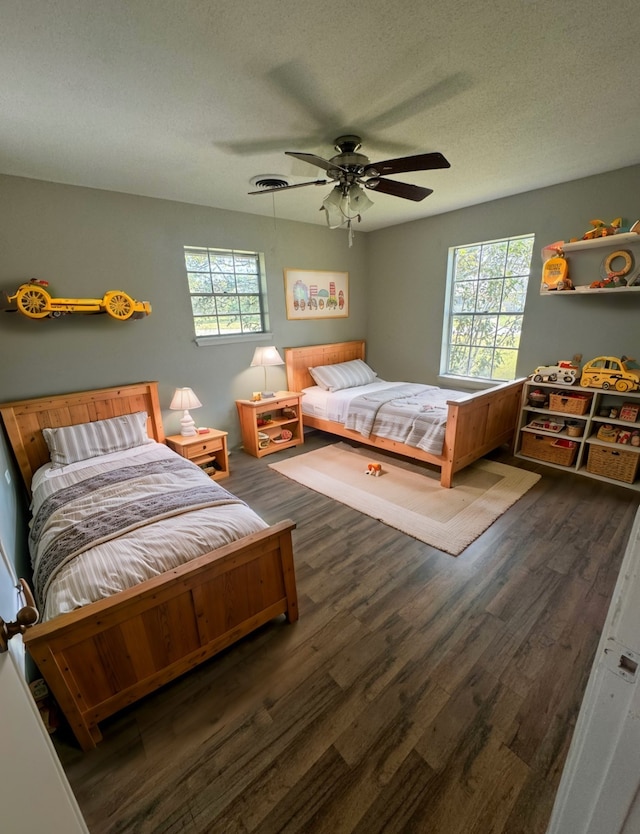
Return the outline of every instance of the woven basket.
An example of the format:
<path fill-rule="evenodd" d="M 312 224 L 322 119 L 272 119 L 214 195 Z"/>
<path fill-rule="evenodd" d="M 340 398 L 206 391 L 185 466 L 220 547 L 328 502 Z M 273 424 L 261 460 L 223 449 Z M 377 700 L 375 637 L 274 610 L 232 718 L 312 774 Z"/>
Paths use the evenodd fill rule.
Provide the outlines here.
<path fill-rule="evenodd" d="M 521 454 L 529 457 L 563 466 L 572 466 L 575 460 L 578 444 L 572 441 L 561 438 L 555 438 L 544 435 L 539 435 L 529 432 L 522 432 Z"/>
<path fill-rule="evenodd" d="M 549 408 L 554 411 L 582 415 L 586 413 L 588 409 L 593 395 L 591 394 L 583 394 L 575 393 L 569 394 L 565 392 L 552 392 L 549 398 Z"/>
<path fill-rule="evenodd" d="M 636 477 L 640 460 L 640 453 L 610 447 L 606 447 L 595 444 L 590 444 L 587 465 L 588 472 L 627 483 L 633 483 Z"/>

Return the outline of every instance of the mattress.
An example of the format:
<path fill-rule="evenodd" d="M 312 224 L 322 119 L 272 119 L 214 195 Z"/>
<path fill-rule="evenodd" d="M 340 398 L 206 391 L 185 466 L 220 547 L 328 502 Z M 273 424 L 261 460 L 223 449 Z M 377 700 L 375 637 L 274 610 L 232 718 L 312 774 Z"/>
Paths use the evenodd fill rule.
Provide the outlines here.
<path fill-rule="evenodd" d="M 40 600 L 42 620 L 46 620 L 119 592 L 245 536 L 269 526 L 241 500 L 213 482 L 200 468 L 161 444 L 152 441 L 146 445 L 54 469 L 49 463 L 35 473 L 32 485 L 33 492 L 30 546 L 34 577 L 46 574 L 46 591 Z M 49 562 L 54 552 L 60 563 L 49 572 Z M 111 517 L 119 519 L 119 529 L 109 527 Z M 192 496 L 196 497 L 196 510 L 189 503 Z M 61 553 L 63 543 L 70 551 Z"/>

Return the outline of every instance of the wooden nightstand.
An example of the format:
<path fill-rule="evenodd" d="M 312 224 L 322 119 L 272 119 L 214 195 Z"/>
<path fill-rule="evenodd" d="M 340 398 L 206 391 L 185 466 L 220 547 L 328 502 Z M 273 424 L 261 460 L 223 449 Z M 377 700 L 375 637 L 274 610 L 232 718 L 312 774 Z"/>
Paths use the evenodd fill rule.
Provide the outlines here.
<path fill-rule="evenodd" d="M 241 426 L 244 452 L 259 457 L 304 443 L 301 403 L 302 394 L 297 392 L 279 391 L 274 396 L 256 402 L 249 400 L 237 400 L 236 403 Z M 283 431 L 292 433 L 289 440 L 282 440 L 281 435 Z M 266 423 L 262 422 L 266 416 L 271 417 Z M 264 437 L 259 437 L 260 432 Z"/>
<path fill-rule="evenodd" d="M 227 432 L 214 429 L 209 429 L 208 433 L 191 436 L 174 435 L 166 437 L 166 442 L 169 447 L 182 456 L 190 460 L 201 467 L 213 480 L 219 480 L 228 476 L 229 472 L 227 441 Z"/>

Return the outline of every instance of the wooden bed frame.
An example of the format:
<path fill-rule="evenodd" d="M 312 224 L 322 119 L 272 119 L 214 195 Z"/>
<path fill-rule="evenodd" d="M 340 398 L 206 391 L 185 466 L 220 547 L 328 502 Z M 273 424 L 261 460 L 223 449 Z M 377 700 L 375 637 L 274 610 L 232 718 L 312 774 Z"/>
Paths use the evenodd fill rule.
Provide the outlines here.
<path fill-rule="evenodd" d="M 524 379 L 498 384 L 490 389 L 472 393 L 460 400 L 448 402 L 448 413 L 443 451 L 440 455 L 435 455 L 408 445 L 372 435 L 367 439 L 355 431 L 347 429 L 340 423 L 304 414 L 303 421 L 305 425 L 379 449 L 393 452 L 437 466 L 441 471 L 441 486 L 451 488 L 454 473 L 462 469 L 501 445 L 512 442 L 518 417 Z M 300 391 L 315 384 L 307 368 L 365 358 L 365 343 L 363 339 L 345 342 L 285 349 L 285 361 L 289 391 Z"/>
<path fill-rule="evenodd" d="M 298 619 L 296 588 L 291 535 L 295 523 L 286 520 L 207 554 L 127 590 L 27 629 L 23 642 L 37 664 L 83 750 L 90 750 L 101 738 L 99 722 L 204 661 L 282 613 L 290 623 Z M 50 458 L 41 430 L 45 427 L 71 425 L 144 410 L 148 411 L 148 435 L 163 443 L 164 439 L 156 382 L 144 383 L 30 400 L 0 405 L 0 412 L 25 483 L 29 491 L 34 471 Z"/>

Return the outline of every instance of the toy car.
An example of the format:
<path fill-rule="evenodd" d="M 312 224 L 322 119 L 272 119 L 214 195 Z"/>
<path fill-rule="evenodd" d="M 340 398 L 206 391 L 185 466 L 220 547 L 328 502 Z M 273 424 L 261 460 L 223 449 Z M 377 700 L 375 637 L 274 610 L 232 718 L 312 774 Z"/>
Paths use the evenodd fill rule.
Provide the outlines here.
<path fill-rule="evenodd" d="M 8 311 L 16 310 L 30 318 L 59 317 L 68 313 L 105 313 L 118 320 L 137 319 L 151 314 L 151 305 L 147 302 L 138 302 L 119 289 L 106 292 L 102 298 L 53 298 L 47 290 L 48 281 L 33 279 L 29 282 L 20 285 L 14 295 L 5 294 L 1 307 Z"/>
<path fill-rule="evenodd" d="M 582 387 L 590 387 L 608 389 L 613 388 L 621 393 L 640 389 L 640 366 L 636 361 L 625 356 L 619 358 L 607 356 L 600 356 L 584 364 L 580 383 Z"/>
<path fill-rule="evenodd" d="M 557 382 L 567 384 L 573 384 L 577 381 L 579 374 L 579 367 L 568 361 L 559 361 L 556 365 L 548 366 L 541 366 L 537 367 L 531 376 L 534 382 L 540 382 L 546 381 L 550 382 Z"/>

